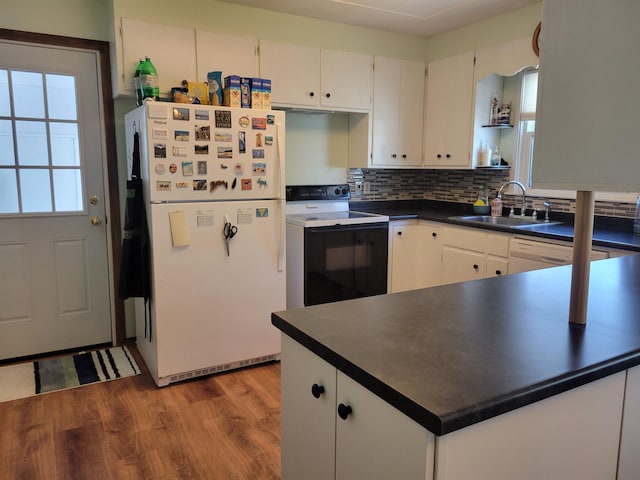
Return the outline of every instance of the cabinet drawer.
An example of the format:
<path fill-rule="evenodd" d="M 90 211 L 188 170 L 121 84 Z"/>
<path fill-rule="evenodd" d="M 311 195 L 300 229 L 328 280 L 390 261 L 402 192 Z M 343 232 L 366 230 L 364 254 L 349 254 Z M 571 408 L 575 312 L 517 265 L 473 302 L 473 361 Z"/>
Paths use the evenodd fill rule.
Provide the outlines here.
<path fill-rule="evenodd" d="M 445 227 L 443 234 L 443 244 L 449 246 L 471 251 L 484 252 L 485 250 L 485 242 L 487 234 L 482 231 L 474 231 L 470 229 L 449 227 Z"/>

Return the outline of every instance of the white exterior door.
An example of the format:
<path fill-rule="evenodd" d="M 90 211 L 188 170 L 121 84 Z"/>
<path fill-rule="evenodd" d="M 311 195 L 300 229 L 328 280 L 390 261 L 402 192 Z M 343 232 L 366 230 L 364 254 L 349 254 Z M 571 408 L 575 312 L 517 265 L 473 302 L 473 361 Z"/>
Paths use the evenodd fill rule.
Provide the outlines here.
<path fill-rule="evenodd" d="M 105 155 L 98 62 L 98 53 L 75 49 L 0 41 L 0 360 L 110 342 L 112 331 L 109 268 L 103 162 Z"/>

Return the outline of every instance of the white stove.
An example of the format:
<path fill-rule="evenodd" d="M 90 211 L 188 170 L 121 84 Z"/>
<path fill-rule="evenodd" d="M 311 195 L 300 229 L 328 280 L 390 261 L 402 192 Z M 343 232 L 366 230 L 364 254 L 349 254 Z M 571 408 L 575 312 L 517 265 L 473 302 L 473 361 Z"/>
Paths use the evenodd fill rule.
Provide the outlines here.
<path fill-rule="evenodd" d="M 389 221 L 389 216 L 349 210 L 349 204 L 350 194 L 348 185 L 342 184 L 340 185 L 306 186 L 288 186 L 286 191 L 287 195 L 286 211 L 288 224 L 297 225 L 303 227 L 318 227 L 385 222 Z"/>
<path fill-rule="evenodd" d="M 386 293 L 387 289 L 388 227 L 389 216 L 349 210 L 349 187 L 345 184 L 316 186 L 290 186 L 286 187 L 287 289 L 287 309 Z"/>

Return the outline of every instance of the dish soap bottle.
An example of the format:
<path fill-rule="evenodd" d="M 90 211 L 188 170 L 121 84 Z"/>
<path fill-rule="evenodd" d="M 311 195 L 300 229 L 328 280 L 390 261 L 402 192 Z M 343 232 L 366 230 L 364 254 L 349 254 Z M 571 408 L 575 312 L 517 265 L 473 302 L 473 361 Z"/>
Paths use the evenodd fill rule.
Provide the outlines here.
<path fill-rule="evenodd" d="M 496 196 L 495 198 L 491 200 L 491 216 L 494 217 L 501 217 L 502 215 L 503 204 L 502 200 L 498 194 L 496 192 Z"/>

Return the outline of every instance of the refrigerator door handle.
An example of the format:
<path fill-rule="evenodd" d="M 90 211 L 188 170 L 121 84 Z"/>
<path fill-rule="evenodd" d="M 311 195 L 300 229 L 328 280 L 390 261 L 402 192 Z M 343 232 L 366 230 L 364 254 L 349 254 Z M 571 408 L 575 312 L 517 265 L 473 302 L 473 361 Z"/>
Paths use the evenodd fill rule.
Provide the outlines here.
<path fill-rule="evenodd" d="M 286 217 L 285 208 L 286 208 L 284 192 L 285 184 L 285 170 L 284 166 L 285 142 L 284 135 L 285 131 L 281 123 L 276 123 L 276 136 L 278 148 L 278 161 L 279 177 L 278 194 L 277 199 L 279 200 L 280 212 L 279 224 L 280 230 L 278 245 L 278 272 L 284 271 L 285 267 L 285 249 L 286 227 L 285 221 Z"/>

